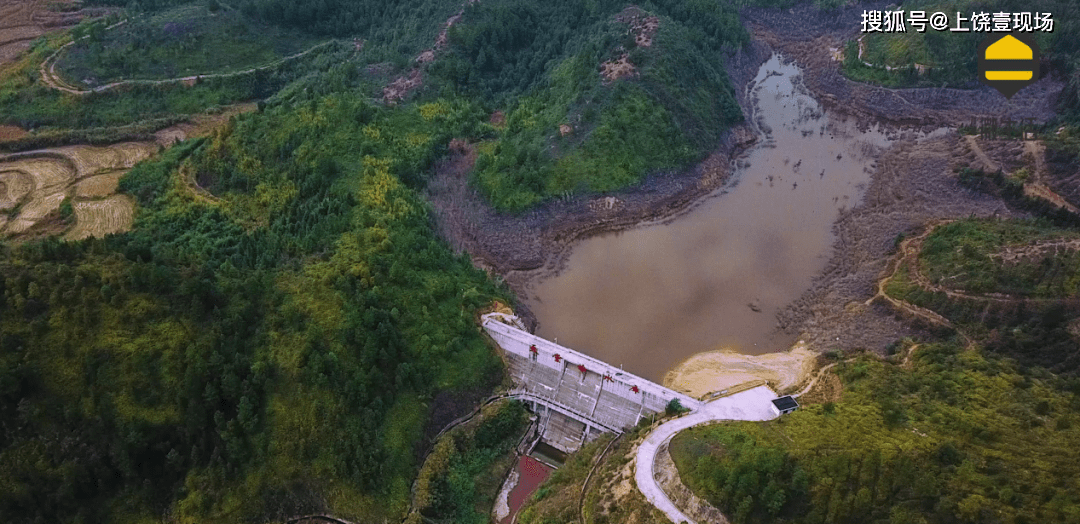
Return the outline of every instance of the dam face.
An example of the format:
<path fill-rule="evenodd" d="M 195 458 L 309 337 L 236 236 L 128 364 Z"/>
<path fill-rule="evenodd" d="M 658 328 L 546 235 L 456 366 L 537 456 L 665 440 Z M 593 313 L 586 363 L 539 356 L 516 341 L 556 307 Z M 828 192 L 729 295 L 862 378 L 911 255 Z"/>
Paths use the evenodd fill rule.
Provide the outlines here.
<path fill-rule="evenodd" d="M 483 317 L 483 328 L 502 349 L 515 387 L 508 396 L 524 401 L 540 418 L 539 433 L 543 441 L 564 452 L 571 453 L 604 432 L 620 433 L 658 413 L 663 413 L 671 400 L 677 399 L 682 406 L 693 411 L 701 408 L 701 402 L 686 395 L 676 392 L 601 361 L 531 334 L 524 330 L 514 316 L 492 313 Z"/>

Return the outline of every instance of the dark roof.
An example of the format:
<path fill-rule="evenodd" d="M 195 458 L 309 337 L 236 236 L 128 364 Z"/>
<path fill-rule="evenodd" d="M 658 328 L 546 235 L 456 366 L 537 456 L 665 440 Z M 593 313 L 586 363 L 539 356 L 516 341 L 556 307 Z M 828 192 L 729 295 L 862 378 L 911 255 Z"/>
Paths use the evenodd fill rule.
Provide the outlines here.
<path fill-rule="evenodd" d="M 782 411 L 792 409 L 798 407 L 798 403 L 790 396 L 786 396 L 771 400 L 778 410 Z"/>

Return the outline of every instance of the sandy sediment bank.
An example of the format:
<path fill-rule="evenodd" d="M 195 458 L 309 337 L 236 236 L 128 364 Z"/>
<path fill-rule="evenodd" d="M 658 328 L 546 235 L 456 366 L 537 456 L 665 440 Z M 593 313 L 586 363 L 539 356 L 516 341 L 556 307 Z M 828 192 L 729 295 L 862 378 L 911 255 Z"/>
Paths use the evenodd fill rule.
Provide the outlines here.
<path fill-rule="evenodd" d="M 801 341 L 785 352 L 756 355 L 741 354 L 729 349 L 724 349 L 696 354 L 685 360 L 664 375 L 663 385 L 674 390 L 699 398 L 753 381 L 765 380 L 778 392 L 793 389 L 808 379 L 815 367 L 817 353 Z"/>

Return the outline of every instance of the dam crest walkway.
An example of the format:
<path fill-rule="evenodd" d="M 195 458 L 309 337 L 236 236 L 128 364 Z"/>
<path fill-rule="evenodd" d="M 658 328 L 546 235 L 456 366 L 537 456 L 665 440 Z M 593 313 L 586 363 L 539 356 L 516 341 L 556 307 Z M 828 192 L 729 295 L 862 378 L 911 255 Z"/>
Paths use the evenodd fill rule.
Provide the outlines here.
<path fill-rule="evenodd" d="M 621 433 L 637 424 L 643 419 L 665 411 L 669 401 L 676 400 L 691 412 L 702 409 L 701 401 L 667 388 L 594 358 L 527 332 L 517 317 L 500 313 L 489 313 L 483 317 L 482 324 L 487 333 L 503 350 L 515 386 L 508 396 L 524 401 L 540 415 L 543 440 L 561 450 L 570 453 L 602 432 Z"/>

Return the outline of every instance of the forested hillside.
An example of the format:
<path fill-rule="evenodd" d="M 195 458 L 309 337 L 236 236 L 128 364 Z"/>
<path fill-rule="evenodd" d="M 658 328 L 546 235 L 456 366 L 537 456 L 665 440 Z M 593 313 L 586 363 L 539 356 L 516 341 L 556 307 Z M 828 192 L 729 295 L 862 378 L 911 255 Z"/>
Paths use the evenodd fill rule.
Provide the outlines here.
<path fill-rule="evenodd" d="M 433 72 L 460 92 L 506 107 L 505 123 L 494 140 L 481 145 L 474 182 L 499 210 L 518 211 L 554 197 L 619 189 L 639 181 L 643 175 L 658 170 L 680 168 L 712 151 L 726 127 L 743 119 L 723 66 L 724 55 L 749 41 L 731 5 L 698 1 L 642 3 L 640 9 L 612 0 L 589 4 L 571 1 L 477 3 L 466 9 L 461 27 L 451 31 L 452 54 L 435 65 Z"/>
<path fill-rule="evenodd" d="M 674 437 L 670 450 L 685 482 L 697 493 L 717 505 L 735 524 L 777 522 L 806 523 L 841 523 L 1080 522 L 1080 485 L 1076 476 L 1078 424 L 1075 413 L 1080 406 L 1080 382 L 1063 380 L 1041 370 L 1019 368 L 1010 362 L 947 342 L 911 348 L 910 364 L 901 365 L 901 353 L 886 363 L 867 356 L 835 367 L 843 383 L 843 398 L 807 406 L 772 422 L 727 424 L 689 430 Z"/>
<path fill-rule="evenodd" d="M 280 3 L 275 0 L 254 0 L 238 4 L 244 15 L 314 35 L 355 38 L 364 45 L 354 56 L 330 50 L 318 54 L 353 63 L 349 83 L 387 81 L 408 76 L 414 58 L 433 45 L 445 21 L 458 10 L 462 15 L 447 31 L 448 47 L 425 65 L 415 94 L 410 90 L 405 97 L 462 96 L 477 101 L 488 111 L 505 113 L 505 124 L 483 139 L 474 184 L 498 210 L 517 212 L 556 197 L 625 188 L 651 172 L 683 168 L 714 150 L 723 131 L 743 118 L 723 66 L 724 57 L 748 42 L 748 34 L 739 22 L 734 5 L 698 0 L 690 2 L 663 0 L 633 4 L 619 0 L 585 3 L 566 0 L 539 3 L 521 0 L 464 3 L 424 0 L 403 3 L 361 2 Z M 149 57 L 117 69 L 102 67 L 128 36 L 104 36 L 102 51 L 93 54 L 81 43 L 64 64 L 66 69 L 96 78 L 117 77 L 124 71 L 190 70 L 193 59 L 177 52 L 194 36 L 169 36 L 181 27 L 174 23 L 157 28 Z M 134 12 L 142 20 L 164 20 L 191 10 L 156 11 L 179 3 L 167 1 L 140 3 Z M 324 72 L 328 59 L 290 66 L 290 80 L 316 69 Z M 281 82 L 239 84 L 260 89 L 246 96 L 263 98 L 267 89 L 280 89 Z M 142 21 L 117 33 L 132 33 L 155 24 Z M 185 25 L 220 25 L 227 22 L 192 19 Z M 83 54 L 93 59 L 88 65 L 70 63 Z M 244 98 L 230 92 L 217 103 Z M 250 44 L 231 42 L 226 44 L 244 51 Z M 355 71 L 381 72 L 356 76 Z M 217 17 L 238 15 L 230 10 Z"/>
<path fill-rule="evenodd" d="M 89 0 L 87 4 L 121 6 L 116 15 L 36 40 L 24 57 L 0 68 L 0 122 L 28 134 L 1 147 L 13 151 L 74 142 L 108 143 L 152 133 L 194 115 L 244 102 L 249 110 L 208 135 L 165 148 L 121 177 L 118 190 L 138 203 L 133 230 L 99 239 L 0 239 L 0 522 L 280 522 L 304 514 L 328 513 L 356 522 L 485 522 L 497 479 L 527 420 L 520 404 L 500 403 L 432 447 L 431 437 L 506 382 L 502 363 L 477 326 L 477 314 L 497 301 L 513 304 L 510 290 L 438 239 L 423 191 L 452 139 L 477 153 L 468 183 L 499 213 L 518 213 L 551 201 L 630 188 L 646 177 L 688 168 L 718 147 L 727 129 L 744 118 L 723 61 L 750 40 L 735 11 L 740 4 L 788 5 L 789 0 L 722 2 L 707 0 L 401 0 L 236 0 Z M 688 484 L 740 522 L 955 522 L 960 521 L 1073 522 L 1080 484 L 1066 474 L 1076 461 L 1078 385 L 1032 366 L 1075 372 L 1076 251 L 1046 263 L 1033 259 L 1004 269 L 986 262 L 1010 246 L 1010 234 L 1073 239 L 1057 224 L 972 225 L 969 221 L 929 236 L 924 259 L 930 279 L 974 294 L 1002 290 L 1020 295 L 1021 308 L 981 309 L 897 277 L 889 293 L 940 311 L 988 351 L 960 350 L 956 341 L 913 348 L 912 369 L 867 358 L 838 366 L 846 396 L 767 425 L 722 426 L 679 437 L 673 448 Z M 1071 40 L 1057 36 L 1049 59 L 1070 77 L 1063 104 L 1069 118 L 1079 106 Z M 81 89 L 49 84 L 43 64 L 82 35 L 56 63 Z M 89 94 L 82 89 L 134 77 L 170 82 L 130 84 Z M 1065 0 L 1057 15 L 1064 36 L 1075 32 Z M 1066 134 L 1057 147 L 1075 164 L 1077 143 Z M 927 44 L 951 56 L 963 50 L 948 39 Z M 174 82 L 174 74 L 248 72 Z M 387 97 L 384 89 L 404 79 L 401 97 Z M 972 269 L 962 280 L 950 280 L 957 265 Z M 1000 326 L 976 330 L 989 313 Z M 281 60 L 320 43 L 298 60 Z M 588 467 L 578 456 L 575 475 Z"/>
<path fill-rule="evenodd" d="M 52 239 L 4 248 L 0 262 L 0 345 L 0 396 L 4 422 L 0 439 L 0 521 L 135 521 L 171 515 L 186 523 L 271 519 L 326 510 L 362 520 L 402 517 L 424 437 L 454 398 L 477 398 L 502 380 L 500 361 L 479 335 L 474 319 L 478 308 L 507 295 L 433 236 L 426 207 L 410 188 L 447 137 L 465 133 L 482 115 L 469 103 L 444 101 L 398 109 L 383 108 L 345 94 L 270 106 L 263 113 L 243 116 L 210 139 L 188 142 L 126 174 L 120 187 L 137 198 L 140 207 L 134 232 L 71 244 Z"/>
<path fill-rule="evenodd" d="M 748 41 L 733 8 L 703 1 L 642 3 L 505 0 L 464 4 L 445 0 L 204 3 L 136 1 L 114 19 L 84 22 L 71 34 L 39 39 L 25 57 L 0 72 L 0 120 L 32 132 L 7 148 L 24 149 L 76 139 L 104 140 L 147 133 L 200 111 L 241 101 L 259 101 L 258 111 L 238 117 L 209 137 L 187 141 L 124 174 L 119 188 L 138 202 L 133 231 L 74 243 L 50 238 L 0 246 L 0 522 L 259 522 L 324 511 L 362 523 L 403 519 L 428 438 L 503 381 L 502 366 L 475 326 L 478 310 L 510 294 L 435 237 L 427 205 L 418 196 L 436 160 L 454 137 L 476 144 L 481 152 L 475 183 L 499 210 L 520 210 L 557 196 L 622 188 L 659 169 L 681 169 L 716 146 L 720 133 L 742 117 L 723 69 L 723 55 Z M 475 498 L 492 496 L 469 479 L 485 473 L 520 428 L 520 414 L 494 437 L 464 441 L 445 459 L 455 479 L 434 485 L 423 516 L 478 521 L 485 517 Z M 253 67 L 337 37 L 310 56 L 246 75 L 75 94 L 48 86 L 39 67 L 72 38 L 83 38 L 60 55 L 59 72 L 88 87 L 119 79 L 157 78 Z M 421 70 L 424 84 L 395 107 L 379 97 L 388 81 Z M 433 46 L 451 15 L 462 15 L 446 34 L 448 46 Z M 419 52 L 438 49 L 432 63 L 415 62 Z M 192 48 L 211 41 L 219 56 Z"/>

